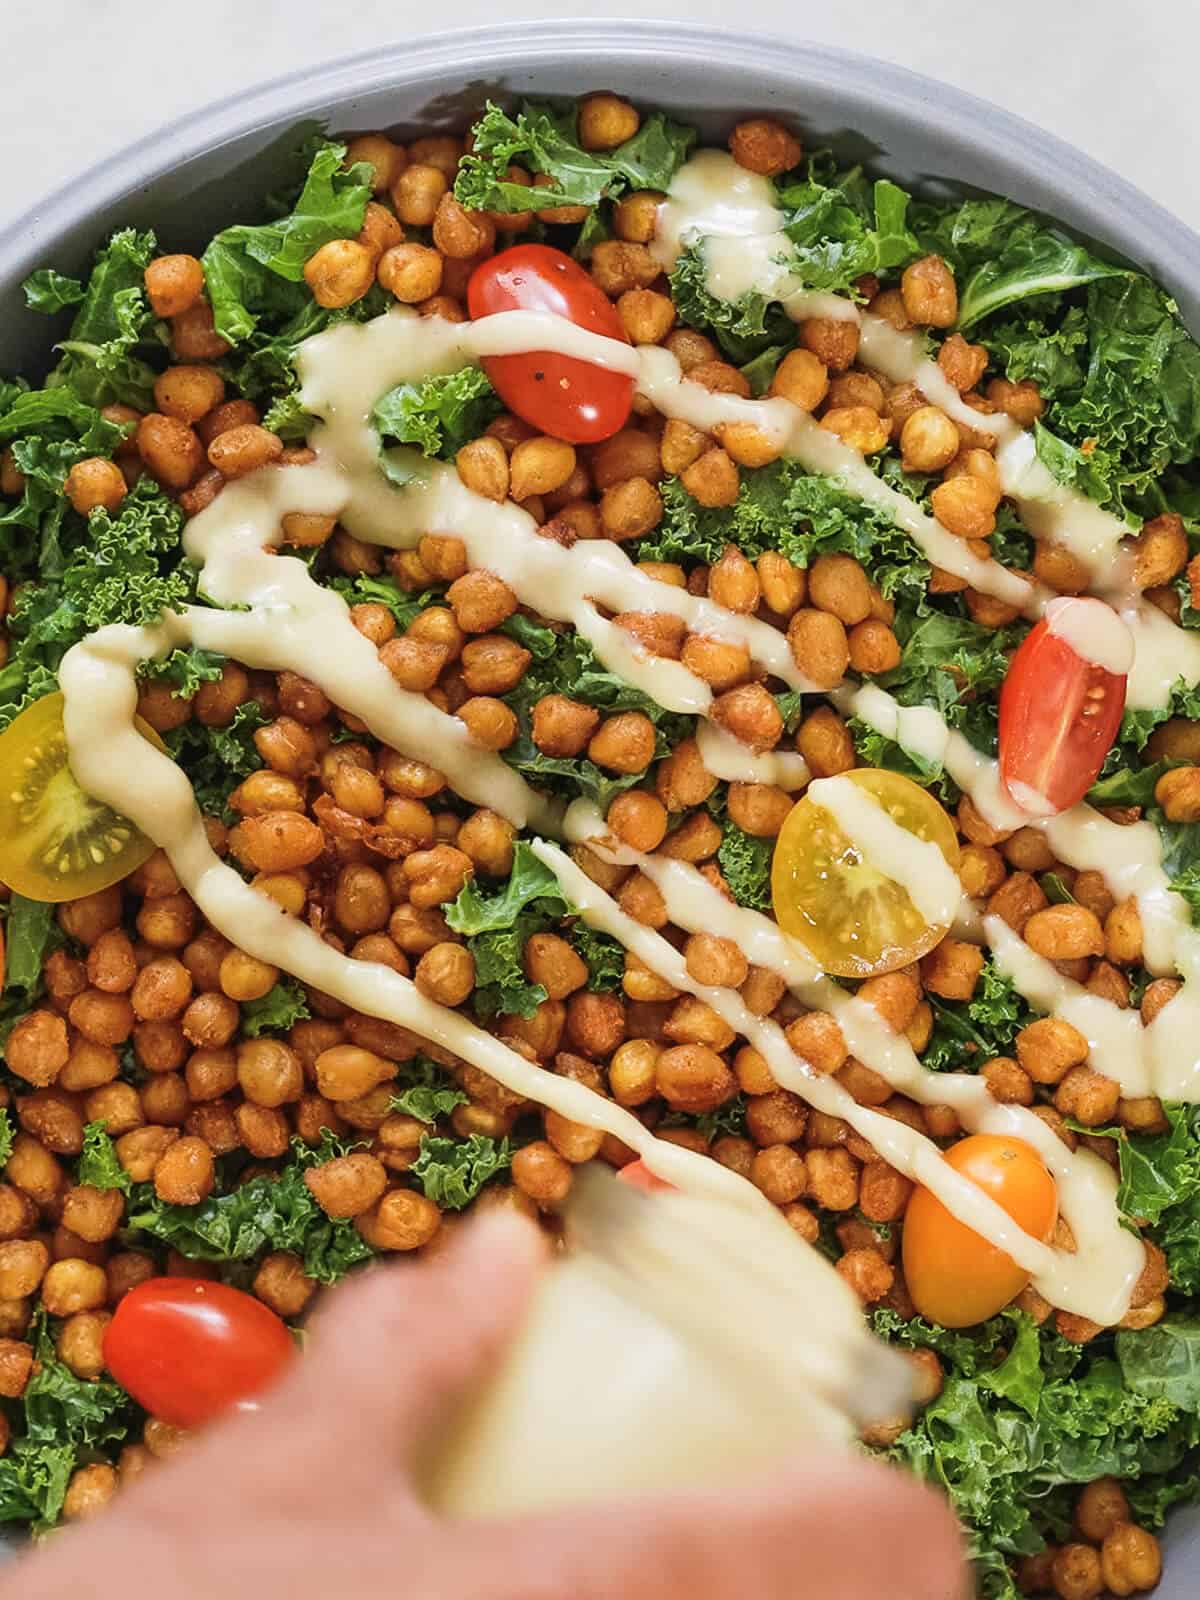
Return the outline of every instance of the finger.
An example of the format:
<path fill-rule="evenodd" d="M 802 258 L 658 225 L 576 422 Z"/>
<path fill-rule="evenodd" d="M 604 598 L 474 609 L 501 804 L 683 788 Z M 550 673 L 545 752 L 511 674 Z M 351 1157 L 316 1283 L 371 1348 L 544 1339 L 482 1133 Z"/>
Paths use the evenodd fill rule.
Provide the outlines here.
<path fill-rule="evenodd" d="M 492 1212 L 464 1226 L 451 1245 L 431 1263 L 383 1265 L 336 1291 L 316 1326 L 310 1352 L 293 1380 L 292 1405 L 312 1405 L 335 1415 L 334 1433 L 344 1439 L 361 1438 L 363 1428 L 386 1442 L 393 1461 L 410 1462 L 434 1424 L 473 1380 L 487 1372 L 521 1321 L 545 1256 L 544 1239 L 532 1224 L 510 1213 Z"/>
<path fill-rule="evenodd" d="M 550 1600 L 567 1593 L 575 1600 L 728 1600 L 729 1596 L 752 1595 L 758 1600 L 908 1600 L 960 1600 L 967 1590 L 962 1537 L 945 1499 L 898 1470 L 855 1457 L 797 1463 L 760 1482 L 515 1521 L 497 1529 L 496 1569 L 517 1575 L 512 1591 L 524 1600 Z"/>

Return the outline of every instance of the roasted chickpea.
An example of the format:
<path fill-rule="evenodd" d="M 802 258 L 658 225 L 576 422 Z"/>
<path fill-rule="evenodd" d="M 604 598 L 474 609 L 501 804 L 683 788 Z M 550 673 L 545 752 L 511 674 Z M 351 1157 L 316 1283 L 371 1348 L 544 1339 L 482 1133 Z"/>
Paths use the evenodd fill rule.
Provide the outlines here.
<path fill-rule="evenodd" d="M 204 290 L 204 275 L 200 260 L 184 253 L 155 257 L 145 269 L 144 280 L 148 300 L 156 316 L 163 318 L 173 318 L 190 309 L 198 301 Z"/>
<path fill-rule="evenodd" d="M 914 324 L 937 327 L 951 327 L 958 316 L 958 295 L 953 273 L 941 257 L 931 254 L 908 266 L 902 275 L 901 292 L 906 315 Z"/>
<path fill-rule="evenodd" d="M 730 136 L 729 147 L 736 162 L 748 170 L 767 177 L 776 177 L 798 165 L 803 153 L 800 141 L 782 124 L 772 119 L 757 118 L 738 122 Z"/>
<path fill-rule="evenodd" d="M 316 303 L 327 308 L 341 308 L 361 299 L 373 283 L 375 276 L 375 255 L 367 245 L 351 239 L 334 239 L 319 247 L 304 264 L 303 275 Z"/>

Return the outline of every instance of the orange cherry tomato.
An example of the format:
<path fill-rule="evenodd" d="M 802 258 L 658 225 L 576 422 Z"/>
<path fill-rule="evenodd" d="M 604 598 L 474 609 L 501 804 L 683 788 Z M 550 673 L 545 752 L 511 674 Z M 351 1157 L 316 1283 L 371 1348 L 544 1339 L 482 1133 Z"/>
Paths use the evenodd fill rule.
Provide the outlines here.
<path fill-rule="evenodd" d="M 575 444 L 600 442 L 618 432 L 631 415 L 633 378 L 554 351 L 486 357 L 480 364 L 508 409 L 541 432 Z M 543 244 L 521 244 L 490 257 L 475 269 L 468 286 L 468 309 L 473 320 L 510 309 L 550 312 L 590 331 L 627 344 L 627 338 L 616 308 L 586 271 L 566 253 Z"/>
<path fill-rule="evenodd" d="M 923 1317 L 949 1328 L 970 1327 L 1001 1311 L 1027 1285 L 1030 1275 L 1007 1255 L 957 1219 L 930 1190 L 919 1186 L 910 1199 L 903 1223 L 903 1261 L 906 1282 L 915 1307 Z M 1043 1243 L 1052 1236 L 1058 1216 L 1057 1186 L 1036 1150 L 1024 1141 L 1006 1136 L 979 1134 L 965 1138 L 945 1153 L 946 1163 L 979 1187 L 1026 1232 Z"/>
<path fill-rule="evenodd" d="M 674 1191 L 676 1186 L 656 1176 L 646 1165 L 644 1161 L 639 1158 L 619 1169 L 617 1177 L 632 1187 L 648 1192 Z"/>
<path fill-rule="evenodd" d="M 1082 659 L 1063 635 L 1051 631 L 1056 615 L 1085 630 L 1094 623 L 1110 632 L 1117 622 L 1110 608 L 1098 599 L 1070 597 L 1052 601 L 1044 618 L 1035 625 L 1012 658 L 999 698 L 999 757 L 1002 782 L 1016 803 L 1032 815 L 1053 815 L 1079 802 L 1095 780 L 1118 733 L 1126 701 L 1127 677 Z"/>

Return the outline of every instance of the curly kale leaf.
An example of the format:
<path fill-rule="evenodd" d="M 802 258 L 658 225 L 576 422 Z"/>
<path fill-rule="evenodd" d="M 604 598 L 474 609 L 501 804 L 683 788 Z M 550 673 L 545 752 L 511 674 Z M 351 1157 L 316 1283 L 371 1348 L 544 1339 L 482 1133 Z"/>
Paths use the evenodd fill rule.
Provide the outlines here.
<path fill-rule="evenodd" d="M 465 367 L 458 371 L 400 385 L 386 392 L 375 405 L 371 420 L 381 437 L 417 446 L 426 457 L 452 458 L 463 445 L 482 434 L 503 408 L 485 373 L 479 367 Z"/>
<path fill-rule="evenodd" d="M 417 1161 L 410 1170 L 425 1194 L 442 1209 L 462 1210 L 476 1197 L 485 1184 L 511 1166 L 511 1150 L 507 1138 L 498 1142 L 487 1136 L 474 1133 L 466 1141 L 431 1135 L 423 1136 Z"/>
<path fill-rule="evenodd" d="M 326 1132 L 321 1145 L 313 1149 L 295 1138 L 290 1160 L 276 1172 L 257 1176 L 226 1194 L 215 1195 L 195 1206 L 173 1205 L 159 1199 L 150 1183 L 136 1187 L 129 1206 L 127 1226 L 165 1242 L 189 1259 L 220 1262 L 253 1260 L 266 1250 L 286 1250 L 301 1257 L 306 1275 L 323 1284 L 333 1284 L 355 1265 L 369 1258 L 373 1253 L 349 1220 L 330 1218 L 317 1203 L 304 1181 L 305 1172 L 345 1153 L 345 1147 Z"/>
<path fill-rule="evenodd" d="M 276 219 L 259 225 L 237 224 L 221 231 L 210 242 L 201 259 L 217 332 L 235 346 L 248 341 L 264 318 L 272 322 L 310 317 L 313 303 L 303 280 L 304 263 L 323 245 L 339 238 L 352 238 L 360 231 L 371 192 L 368 168 L 361 163 L 348 170 L 343 165 L 347 149 L 343 145 L 318 139 L 310 147 L 307 175 L 292 208 Z"/>
<path fill-rule="evenodd" d="M 472 152 L 462 160 L 455 184 L 455 197 L 469 209 L 519 213 L 561 206 L 595 206 L 630 189 L 667 190 L 695 140 L 695 131 L 656 113 L 644 119 L 636 135 L 612 151 L 585 151 L 579 143 L 576 105 L 526 101 L 513 117 L 491 101 L 472 131 Z M 549 185 L 535 188 L 510 181 L 507 168 L 515 164 L 530 173 L 551 178 Z"/>
<path fill-rule="evenodd" d="M 922 1055 L 923 1066 L 934 1071 L 973 1071 L 993 1057 L 1006 1054 L 1016 1034 L 1032 1018 L 1029 1009 L 1010 979 L 1000 973 L 990 958 L 985 961 L 972 998 L 965 1002 L 952 1002 L 929 997 L 934 1015 L 934 1028 L 930 1041 Z"/>

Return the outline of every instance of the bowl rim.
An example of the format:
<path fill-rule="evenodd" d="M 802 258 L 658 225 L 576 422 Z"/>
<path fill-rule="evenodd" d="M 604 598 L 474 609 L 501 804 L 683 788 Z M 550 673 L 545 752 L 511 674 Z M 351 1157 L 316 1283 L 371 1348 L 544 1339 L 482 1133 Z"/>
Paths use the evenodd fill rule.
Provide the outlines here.
<path fill-rule="evenodd" d="M 591 58 L 621 56 L 662 67 L 683 56 L 696 64 L 715 59 L 768 80 L 815 84 L 910 115 L 924 107 L 945 134 L 948 146 L 977 144 L 984 133 L 994 155 L 1055 192 L 1069 191 L 1074 212 L 1097 237 L 1153 238 L 1156 274 L 1200 287 L 1200 235 L 1160 203 L 1075 146 L 987 100 L 926 75 L 864 54 L 766 32 L 745 32 L 675 19 L 594 19 L 564 18 L 472 27 L 386 45 L 311 64 L 204 104 L 98 161 L 0 229 L 0 283 L 13 281 L 38 265 L 57 240 L 132 195 L 189 158 L 218 149 L 250 131 L 344 100 L 416 81 L 459 64 L 469 73 L 482 63 L 497 76 L 509 67 L 578 60 L 583 71 Z"/>

